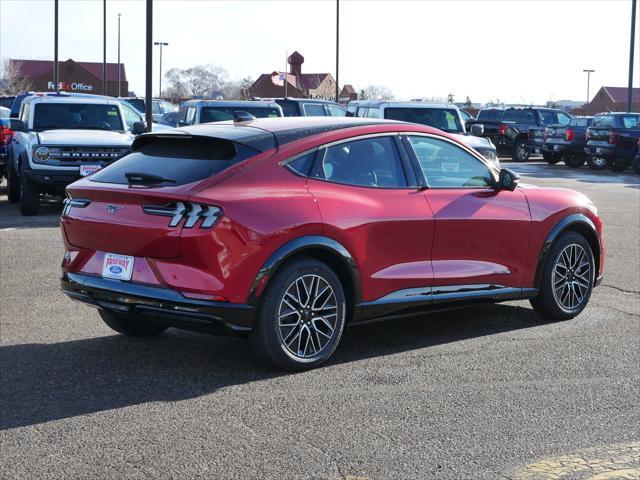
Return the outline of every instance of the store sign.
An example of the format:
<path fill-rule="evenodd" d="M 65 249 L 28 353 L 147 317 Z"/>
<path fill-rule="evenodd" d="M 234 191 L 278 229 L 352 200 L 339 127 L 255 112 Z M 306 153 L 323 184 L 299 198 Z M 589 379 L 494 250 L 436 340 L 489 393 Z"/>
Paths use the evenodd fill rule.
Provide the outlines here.
<path fill-rule="evenodd" d="M 93 91 L 93 86 L 79 82 L 59 82 L 58 86 L 58 90 L 67 91 L 89 92 Z M 54 82 L 48 82 L 47 87 L 50 90 L 55 90 Z"/>

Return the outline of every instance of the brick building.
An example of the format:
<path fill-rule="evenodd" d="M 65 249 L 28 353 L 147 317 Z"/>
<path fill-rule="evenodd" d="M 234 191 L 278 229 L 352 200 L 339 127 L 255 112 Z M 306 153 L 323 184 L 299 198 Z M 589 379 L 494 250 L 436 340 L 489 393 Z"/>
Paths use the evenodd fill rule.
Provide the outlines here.
<path fill-rule="evenodd" d="M 267 98 L 281 97 L 285 97 L 285 81 L 286 83 L 286 96 L 296 98 L 310 98 L 335 99 L 336 84 L 335 80 L 330 73 L 302 73 L 302 65 L 304 62 L 304 57 L 296 51 L 288 57 L 288 62 L 290 70 L 288 73 L 275 71 L 271 73 L 261 74 L 252 85 L 249 90 L 251 96 Z"/>
<path fill-rule="evenodd" d="M 576 114 L 586 114 L 591 115 L 607 111 L 618 112 L 622 112 L 627 111 L 627 103 L 628 89 L 625 87 L 613 87 L 603 86 L 600 89 L 589 103 L 579 108 L 573 109 L 571 113 Z M 640 112 L 640 88 L 632 88 L 632 112 Z"/>
<path fill-rule="evenodd" d="M 99 62 L 77 62 L 69 58 L 68 60 L 59 62 L 59 76 L 60 90 L 80 93 L 103 94 L 103 64 Z M 51 91 L 55 90 L 54 82 L 53 61 L 25 60 L 11 59 L 10 62 L 16 66 L 22 77 L 30 81 L 32 90 L 39 91 Z M 107 63 L 107 96 L 128 96 L 128 84 L 124 64 L 121 64 L 121 93 L 118 95 L 117 89 L 118 63 Z"/>

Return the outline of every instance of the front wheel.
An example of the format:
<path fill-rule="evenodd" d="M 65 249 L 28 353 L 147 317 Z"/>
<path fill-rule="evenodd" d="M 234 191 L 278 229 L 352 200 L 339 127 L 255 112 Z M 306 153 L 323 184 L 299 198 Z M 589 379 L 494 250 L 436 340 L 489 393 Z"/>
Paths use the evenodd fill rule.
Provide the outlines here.
<path fill-rule="evenodd" d="M 11 203 L 17 203 L 20 198 L 20 180 L 18 176 L 13 167 L 9 164 L 7 167 L 7 191 L 8 201 Z"/>
<path fill-rule="evenodd" d="M 628 162 L 613 159 L 609 159 L 605 161 L 608 169 L 614 172 L 621 172 L 627 169 L 628 166 Z"/>
<path fill-rule="evenodd" d="M 560 160 L 562 158 L 558 155 L 553 153 L 546 153 L 546 152 L 542 154 L 544 159 L 548 164 L 553 165 L 557 164 Z"/>
<path fill-rule="evenodd" d="M 559 237 L 553 245 L 545 263 L 538 295 L 530 301 L 535 311 L 547 319 L 558 320 L 570 319 L 578 315 L 586 306 L 592 291 L 595 275 L 595 267 L 594 256 L 590 245 L 583 236 L 575 232 L 566 232 Z"/>
<path fill-rule="evenodd" d="M 40 201 L 40 195 L 38 190 L 31 185 L 23 171 L 21 169 L 20 184 L 19 209 L 22 215 L 29 216 L 37 215 L 39 213 Z"/>
<path fill-rule="evenodd" d="M 345 323 L 346 309 L 344 291 L 339 278 L 325 263 L 309 258 L 304 258 L 292 262 L 277 272 L 269 283 L 263 295 L 256 320 L 256 326 L 249 336 L 255 355 L 275 366 L 288 370 L 303 370 L 316 367 L 327 361 L 335 350 L 341 338 Z"/>
<path fill-rule="evenodd" d="M 601 157 L 591 156 L 590 155 L 587 159 L 587 164 L 591 169 L 596 170 L 604 170 L 607 166 L 605 159 Z"/>
<path fill-rule="evenodd" d="M 564 161 L 566 165 L 570 168 L 579 168 L 583 166 L 585 162 L 585 157 L 580 155 L 567 155 L 569 156 L 565 156 Z"/>
<path fill-rule="evenodd" d="M 529 156 L 529 152 L 526 141 L 522 139 L 517 139 L 514 144 L 512 155 L 513 161 L 519 162 L 523 162 L 528 160 Z"/>
<path fill-rule="evenodd" d="M 158 335 L 167 329 L 168 327 L 148 322 L 132 316 L 127 316 L 103 310 L 99 310 L 100 315 L 105 324 L 115 331 L 122 334 L 129 336 L 141 337 Z"/>

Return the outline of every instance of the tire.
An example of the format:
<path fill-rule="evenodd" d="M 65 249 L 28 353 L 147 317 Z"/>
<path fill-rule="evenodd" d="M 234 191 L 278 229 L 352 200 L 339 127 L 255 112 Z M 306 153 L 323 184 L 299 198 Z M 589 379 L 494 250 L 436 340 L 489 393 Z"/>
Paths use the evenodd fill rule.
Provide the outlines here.
<path fill-rule="evenodd" d="M 37 215 L 39 213 L 40 199 L 40 195 L 37 189 L 32 186 L 27 179 L 23 171 L 21 171 L 20 179 L 19 208 L 22 215 L 29 216 Z"/>
<path fill-rule="evenodd" d="M 327 361 L 335 350 L 342 336 L 346 319 L 346 305 L 343 287 L 338 277 L 325 263 L 309 258 L 302 258 L 291 262 L 278 270 L 265 289 L 258 311 L 255 328 L 250 335 L 250 340 L 254 353 L 260 360 L 282 369 L 294 371 L 306 370 L 317 367 Z M 317 315 L 324 313 L 322 319 Z M 306 293 L 311 291 L 311 297 Z"/>
<path fill-rule="evenodd" d="M 518 162 L 524 162 L 528 160 L 530 155 L 527 146 L 527 142 L 523 139 L 516 139 L 513 147 L 512 154 L 512 160 Z"/>
<path fill-rule="evenodd" d="M 639 155 L 634 158 L 634 159 L 631 166 L 633 170 L 635 173 L 640 175 L 640 155 Z"/>
<path fill-rule="evenodd" d="M 553 153 L 543 153 L 543 158 L 548 164 L 553 165 L 558 164 L 561 159 L 562 158 L 558 155 Z"/>
<path fill-rule="evenodd" d="M 578 168 L 582 167 L 585 163 L 586 160 L 584 156 L 580 155 L 568 155 L 564 157 L 564 163 L 570 168 Z"/>
<path fill-rule="evenodd" d="M 17 174 L 11 165 L 8 165 L 7 180 L 7 191 L 8 201 L 11 203 L 17 203 L 20 198 L 20 180 Z"/>
<path fill-rule="evenodd" d="M 155 336 L 165 331 L 168 327 L 144 321 L 132 316 L 127 316 L 103 310 L 99 310 L 100 315 L 105 324 L 115 331 L 124 335 L 138 337 Z"/>
<path fill-rule="evenodd" d="M 588 166 L 592 169 L 595 170 L 604 170 L 607 166 L 606 162 L 603 157 L 588 156 L 586 161 Z"/>
<path fill-rule="evenodd" d="M 588 302 L 593 288 L 595 276 L 595 265 L 593 253 L 590 245 L 584 237 L 576 232 L 568 231 L 560 236 L 554 243 L 547 257 L 542 275 L 539 294 L 529 301 L 536 312 L 550 320 L 565 320 L 573 318 L 582 312 Z M 557 287 L 554 293 L 554 282 Z M 563 273 L 567 279 L 562 278 Z"/>
<path fill-rule="evenodd" d="M 614 172 L 622 172 L 627 169 L 629 165 L 628 163 L 629 162 L 612 159 L 608 159 L 607 161 L 606 159 L 606 165 L 608 169 Z"/>

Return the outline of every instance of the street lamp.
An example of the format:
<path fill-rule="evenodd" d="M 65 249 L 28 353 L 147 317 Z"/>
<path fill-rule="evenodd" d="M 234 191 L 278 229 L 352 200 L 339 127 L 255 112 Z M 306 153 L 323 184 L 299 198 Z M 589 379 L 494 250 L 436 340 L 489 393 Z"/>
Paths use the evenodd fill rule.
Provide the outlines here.
<path fill-rule="evenodd" d="M 634 55 L 635 26 L 636 20 L 636 0 L 632 0 L 631 30 L 630 43 L 629 75 L 628 86 L 627 112 L 631 112 L 632 110 L 633 71 Z"/>
<path fill-rule="evenodd" d="M 122 14 L 118 13 L 118 31 L 117 54 L 117 64 L 118 62 L 117 69 L 117 97 L 121 97 L 121 71 L 120 48 L 120 29 L 121 15 Z"/>
<path fill-rule="evenodd" d="M 168 46 L 169 44 L 165 42 L 154 42 L 154 45 L 160 45 L 159 71 L 160 76 L 159 81 L 159 92 L 158 96 L 161 97 L 162 93 L 162 52 L 163 46 Z"/>
<path fill-rule="evenodd" d="M 596 71 L 592 69 L 583 69 L 583 72 L 587 73 L 587 98 L 586 102 L 587 104 L 589 103 L 590 85 L 590 74 Z"/>
<path fill-rule="evenodd" d="M 59 78 L 58 55 L 58 0 L 55 0 L 54 3 L 54 67 L 53 71 L 54 81 L 54 91 L 58 94 L 59 88 Z"/>

